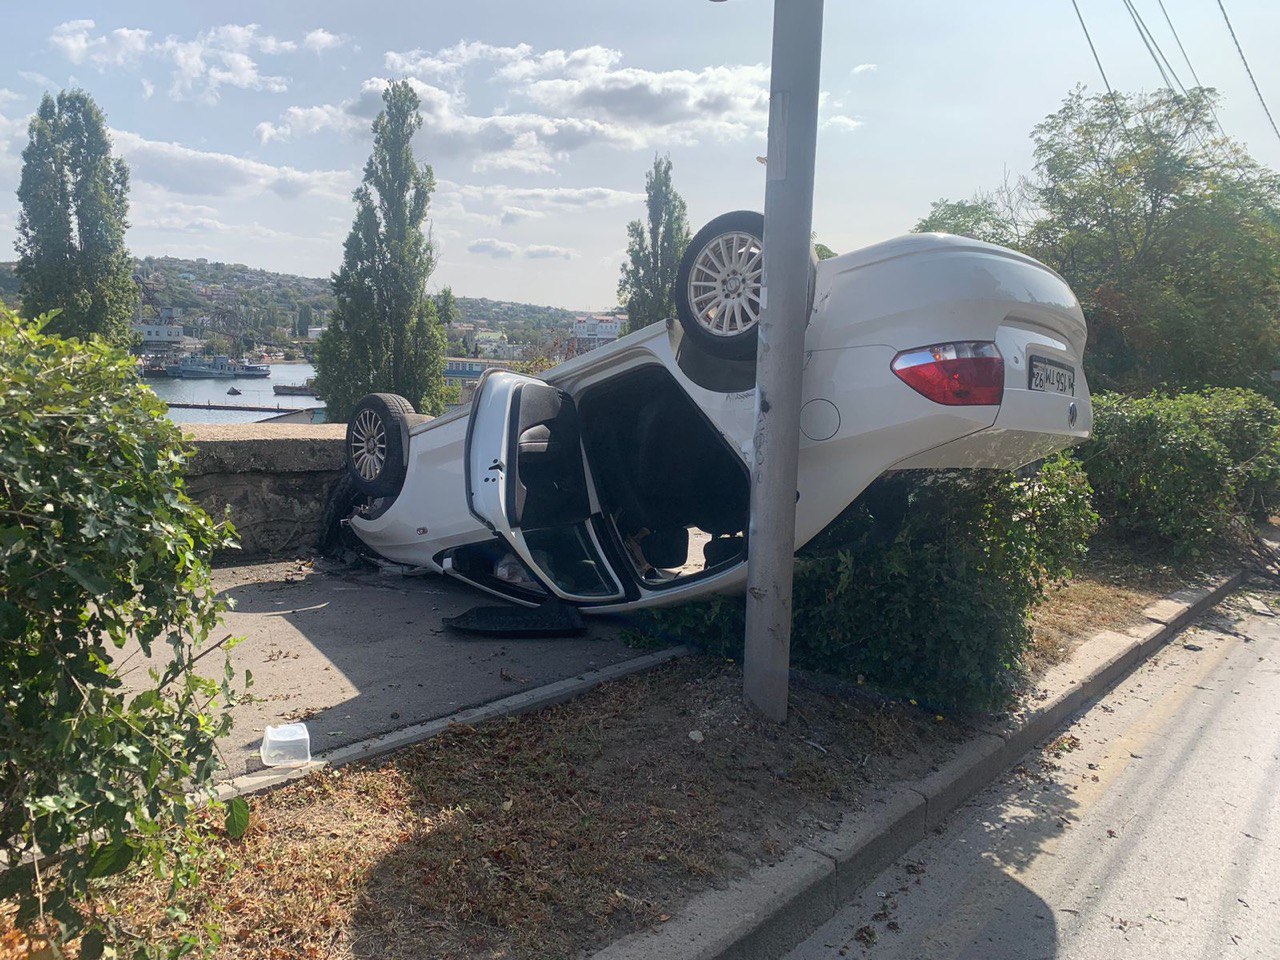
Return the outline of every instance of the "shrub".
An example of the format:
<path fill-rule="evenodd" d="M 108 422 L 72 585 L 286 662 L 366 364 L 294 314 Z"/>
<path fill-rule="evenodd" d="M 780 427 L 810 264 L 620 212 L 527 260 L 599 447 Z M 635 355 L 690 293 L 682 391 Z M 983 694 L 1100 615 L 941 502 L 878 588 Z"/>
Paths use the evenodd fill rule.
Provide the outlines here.
<path fill-rule="evenodd" d="M 1265 397 L 1244 389 L 1209 389 L 1202 392 L 1129 398 L 1112 395 L 1095 398 L 1094 437 L 1078 453 L 1095 491 L 1095 504 L 1107 532 L 1118 539 L 1155 541 L 1181 560 L 1197 556 L 1225 535 L 1234 516 L 1264 517 L 1275 507 L 1280 486 L 1280 410 Z"/>
<path fill-rule="evenodd" d="M 848 677 L 863 677 L 890 691 L 919 699 L 940 709 L 997 709 L 1006 705 L 1024 676 L 1023 655 L 1030 641 L 1028 613 L 1050 582 L 1066 575 L 1083 556 L 1096 522 L 1083 470 L 1070 458 L 1055 457 L 1030 479 L 999 471 L 903 472 L 880 479 L 798 555 L 794 587 L 792 665 Z M 745 613 L 741 599 L 720 597 L 649 615 L 648 629 L 691 639 L 713 653 L 734 656 L 740 654 Z"/>
<path fill-rule="evenodd" d="M 17 894 L 19 927 L 38 927 L 65 942 L 87 928 L 80 904 L 98 881 L 140 860 L 170 872 L 175 888 L 192 879 L 192 863 L 185 855 L 192 790 L 207 790 L 215 767 L 214 740 L 230 726 L 225 710 L 212 705 L 220 692 L 229 701 L 230 663 L 220 685 L 192 673 L 198 650 L 224 610 L 211 585 L 209 559 L 215 549 L 232 545 L 231 528 L 217 524 L 183 492 L 184 451 L 179 430 L 164 417 L 164 407 L 136 377 L 134 360 L 96 339 L 82 342 L 43 335 L 39 326 L 0 309 L 0 728 L 0 854 L 12 865 L 38 850 L 58 858 L 38 871 L 31 861 L 0 876 L 0 898 Z M 133 695 L 122 686 L 125 644 L 136 645 L 144 657 L 168 644 L 170 661 Z M 80 948 L 83 957 L 101 956 L 105 943 L 128 938 L 93 921 Z"/>

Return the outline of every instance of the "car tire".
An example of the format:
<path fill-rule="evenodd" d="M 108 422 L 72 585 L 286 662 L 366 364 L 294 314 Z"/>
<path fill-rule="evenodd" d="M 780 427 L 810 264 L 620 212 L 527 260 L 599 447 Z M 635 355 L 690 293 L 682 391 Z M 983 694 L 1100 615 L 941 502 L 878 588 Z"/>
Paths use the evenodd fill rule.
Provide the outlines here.
<path fill-rule="evenodd" d="M 686 338 L 714 357 L 733 361 L 754 360 L 757 349 L 763 267 L 764 216 L 759 212 L 743 210 L 724 214 L 710 221 L 693 237 L 682 258 L 673 293 L 677 315 Z M 716 271 L 716 254 L 728 249 L 718 245 L 727 238 L 731 239 L 740 269 L 721 272 Z M 737 316 L 726 322 L 716 308 L 726 293 L 736 296 Z M 812 305 L 818 257 L 811 243 L 806 318 Z M 733 279 L 734 273 L 743 286 L 727 290 L 725 284 Z"/>
<path fill-rule="evenodd" d="M 763 265 L 762 250 L 764 219 L 761 213 L 743 210 L 724 214 L 710 221 L 692 238 L 681 260 L 673 293 L 677 315 L 686 337 L 711 355 L 729 360 L 746 360 L 754 358 L 756 351 Z"/>
<path fill-rule="evenodd" d="M 395 497 L 399 492 L 406 476 L 409 427 L 417 416 L 411 403 L 401 396 L 387 393 L 369 394 L 358 403 L 348 423 L 345 450 L 348 473 L 357 491 L 368 497 Z"/>

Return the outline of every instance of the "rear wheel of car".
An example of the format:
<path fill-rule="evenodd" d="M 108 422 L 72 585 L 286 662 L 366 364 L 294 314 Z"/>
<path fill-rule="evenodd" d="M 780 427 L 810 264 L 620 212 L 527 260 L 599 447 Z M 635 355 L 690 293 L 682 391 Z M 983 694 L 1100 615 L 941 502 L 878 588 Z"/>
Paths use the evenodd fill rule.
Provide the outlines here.
<path fill-rule="evenodd" d="M 409 426 L 417 417 L 411 402 L 395 394 L 379 393 L 366 396 L 357 405 L 348 423 L 346 439 L 346 460 L 349 474 L 357 490 L 368 497 L 392 497 L 399 493 L 406 475 Z"/>
<path fill-rule="evenodd" d="M 681 260 L 674 291 L 677 314 L 686 336 L 712 355 L 733 360 L 749 359 L 755 356 L 761 305 L 761 284 L 763 273 L 763 215 L 753 211 L 734 211 L 713 219 L 693 237 Z"/>

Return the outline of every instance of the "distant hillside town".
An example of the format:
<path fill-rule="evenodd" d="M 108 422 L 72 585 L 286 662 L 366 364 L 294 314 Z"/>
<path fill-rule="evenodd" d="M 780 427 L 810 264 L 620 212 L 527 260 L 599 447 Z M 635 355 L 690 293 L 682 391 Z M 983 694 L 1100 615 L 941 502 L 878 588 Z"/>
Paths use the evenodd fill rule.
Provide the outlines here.
<path fill-rule="evenodd" d="M 335 304 L 330 280 L 276 273 L 239 264 L 165 256 L 135 259 L 134 276 L 142 295 L 134 326 L 136 349 L 151 376 L 163 376 L 186 356 L 228 356 L 256 363 L 308 360 Z M 451 318 L 446 327 L 448 342 L 447 382 L 468 391 L 485 367 L 513 362 L 553 363 L 612 342 L 625 332 L 626 318 L 622 311 L 580 314 L 558 307 L 458 296 L 452 300 Z M 0 263 L 0 301 L 17 305 L 19 285 L 12 262 Z"/>

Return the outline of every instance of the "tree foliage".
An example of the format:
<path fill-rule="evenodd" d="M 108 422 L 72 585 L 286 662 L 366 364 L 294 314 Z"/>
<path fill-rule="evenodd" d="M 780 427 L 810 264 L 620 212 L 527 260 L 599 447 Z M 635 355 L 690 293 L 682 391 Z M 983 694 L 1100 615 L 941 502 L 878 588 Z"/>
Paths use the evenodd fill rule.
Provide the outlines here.
<path fill-rule="evenodd" d="M 184 493 L 184 447 L 179 429 L 166 418 L 163 404 L 137 379 L 133 359 L 97 338 L 81 343 L 40 333 L 40 325 L 0 310 L 0 860 L 16 866 L 0 876 L 0 899 L 17 896 L 19 927 L 41 926 L 56 939 L 71 939 L 84 927 L 81 905 L 99 880 L 140 861 L 168 873 L 176 890 L 196 878 L 188 850 L 193 791 L 209 790 L 216 767 L 215 739 L 227 731 L 230 719 L 215 698 L 232 698 L 230 662 L 219 685 L 192 672 L 201 648 L 225 607 L 210 584 L 210 555 L 233 542 L 230 527 L 216 523 Z M 122 931 L 96 926 L 80 955 L 92 955 Z M 63 852 L 56 864 L 21 861 L 37 849 L 47 855 Z M 158 665 L 147 674 L 146 656 Z"/>
<path fill-rule="evenodd" d="M 128 201 L 129 172 L 124 160 L 112 156 L 105 119 L 94 101 L 82 90 L 61 91 L 56 99 L 46 93 L 29 126 L 29 142 L 24 151 L 19 189 L 18 264 L 23 310 L 27 317 L 58 311 L 47 332 L 83 338 L 96 334 L 119 344 L 130 339 L 129 323 L 138 301 L 138 291 L 132 279 L 131 261 L 124 242 Z"/>
<path fill-rule="evenodd" d="M 383 108 L 373 123 L 374 149 L 365 167 L 362 182 L 353 195 L 357 210 L 344 249 L 343 264 L 333 279 L 336 306 L 316 352 L 317 390 L 325 397 L 331 419 L 346 419 L 364 394 L 391 391 L 408 398 L 420 412 L 442 413 L 444 335 L 437 318 L 435 301 L 425 290 L 434 266 L 434 249 L 426 233 L 428 205 L 435 182 L 431 166 L 418 164 L 412 152 L 412 138 L 422 125 L 418 97 L 407 81 L 391 83 L 383 93 Z"/>
<path fill-rule="evenodd" d="M 636 219 L 627 225 L 628 242 L 627 259 L 622 265 L 618 291 L 619 302 L 626 308 L 629 333 L 674 316 L 673 290 L 682 256 L 690 240 L 685 201 L 673 187 L 670 156 L 655 156 L 652 168 L 646 175 L 646 223 Z"/>
<path fill-rule="evenodd" d="M 1091 328 L 1085 365 L 1097 386 L 1144 391 L 1164 383 L 1176 387 L 1247 386 L 1275 393 L 1268 375 L 1280 362 L 1280 179 L 1216 130 L 1214 91 L 1196 88 L 1185 95 L 1165 90 L 1150 94 L 1089 97 L 1077 89 L 1033 131 L 1036 165 L 1030 177 L 968 201 L 939 201 L 915 229 L 958 233 L 1023 249 L 1063 274 L 1080 298 Z"/>

